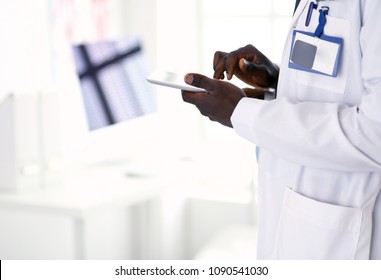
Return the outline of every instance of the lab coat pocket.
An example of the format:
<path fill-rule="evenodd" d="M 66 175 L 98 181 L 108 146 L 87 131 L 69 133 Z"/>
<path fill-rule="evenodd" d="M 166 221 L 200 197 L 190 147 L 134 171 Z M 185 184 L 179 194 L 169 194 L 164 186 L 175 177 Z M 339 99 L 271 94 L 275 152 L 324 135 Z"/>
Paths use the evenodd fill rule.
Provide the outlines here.
<path fill-rule="evenodd" d="M 357 208 L 343 207 L 320 202 L 301 195 L 288 188 L 285 191 L 274 252 L 275 259 L 354 259 L 360 233 L 362 214 L 362 210 Z"/>

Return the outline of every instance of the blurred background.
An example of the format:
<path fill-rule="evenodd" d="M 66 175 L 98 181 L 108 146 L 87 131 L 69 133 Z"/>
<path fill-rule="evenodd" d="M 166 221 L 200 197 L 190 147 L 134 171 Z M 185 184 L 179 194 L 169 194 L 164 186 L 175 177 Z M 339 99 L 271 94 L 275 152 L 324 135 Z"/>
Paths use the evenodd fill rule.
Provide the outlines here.
<path fill-rule="evenodd" d="M 0 259 L 254 259 L 256 254 L 256 168 L 255 145 L 235 135 L 233 130 L 211 122 L 200 115 L 194 107 L 183 102 L 179 90 L 155 86 L 146 83 L 146 77 L 157 68 L 180 73 L 199 72 L 212 77 L 213 53 L 218 50 L 229 52 L 251 43 L 275 62 L 279 62 L 294 6 L 294 0 L 184 0 L 0 0 L 0 244 Z"/>

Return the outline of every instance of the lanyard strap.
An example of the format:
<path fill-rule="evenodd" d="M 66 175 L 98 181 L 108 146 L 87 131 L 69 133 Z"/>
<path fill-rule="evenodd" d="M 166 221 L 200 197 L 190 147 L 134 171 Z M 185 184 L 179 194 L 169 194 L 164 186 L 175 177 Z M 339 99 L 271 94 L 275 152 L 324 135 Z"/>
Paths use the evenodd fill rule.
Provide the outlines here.
<path fill-rule="evenodd" d="M 324 6 L 318 11 L 320 12 L 319 19 L 319 24 L 315 31 L 314 36 L 314 37 L 318 37 L 320 38 L 323 33 L 326 22 L 326 15 L 328 14 L 329 8 L 330 7 Z"/>

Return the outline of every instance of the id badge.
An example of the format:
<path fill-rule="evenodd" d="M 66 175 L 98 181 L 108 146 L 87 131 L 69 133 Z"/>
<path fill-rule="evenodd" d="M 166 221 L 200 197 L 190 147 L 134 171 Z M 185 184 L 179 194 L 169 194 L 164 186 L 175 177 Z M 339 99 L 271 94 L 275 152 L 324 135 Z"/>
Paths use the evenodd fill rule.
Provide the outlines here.
<path fill-rule="evenodd" d="M 293 37 L 289 61 L 289 67 L 295 69 L 329 76 L 336 77 L 339 69 L 340 59 L 342 50 L 343 40 L 344 39 L 340 38 L 323 35 L 319 37 L 315 37 L 313 33 L 295 30 L 293 33 Z"/>

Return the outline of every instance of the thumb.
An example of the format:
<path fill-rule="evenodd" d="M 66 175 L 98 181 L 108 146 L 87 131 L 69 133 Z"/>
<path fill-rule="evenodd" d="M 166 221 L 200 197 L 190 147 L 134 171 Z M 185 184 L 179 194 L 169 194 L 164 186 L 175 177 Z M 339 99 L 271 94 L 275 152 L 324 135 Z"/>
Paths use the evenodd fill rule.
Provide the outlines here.
<path fill-rule="evenodd" d="M 208 91 L 209 89 L 213 88 L 213 83 L 215 82 L 211 79 L 203 75 L 194 73 L 189 73 L 185 75 L 184 80 L 187 84 L 197 87 L 202 88 Z"/>

